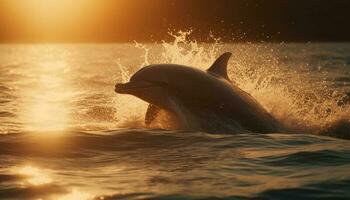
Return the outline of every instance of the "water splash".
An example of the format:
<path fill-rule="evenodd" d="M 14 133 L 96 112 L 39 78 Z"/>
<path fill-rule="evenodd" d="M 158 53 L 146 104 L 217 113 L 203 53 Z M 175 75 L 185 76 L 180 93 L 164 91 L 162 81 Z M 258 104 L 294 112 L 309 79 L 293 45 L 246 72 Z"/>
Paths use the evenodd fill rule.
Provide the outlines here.
<path fill-rule="evenodd" d="M 213 43 L 209 44 L 201 44 L 194 40 L 190 40 L 187 38 L 191 35 L 192 31 L 180 31 L 176 33 L 169 33 L 174 39 L 174 41 L 169 43 L 162 41 L 162 50 L 161 57 L 158 62 L 163 63 L 173 63 L 191 66 L 195 66 L 204 69 L 208 67 L 213 62 L 220 51 L 221 47 L 221 42 L 217 39 L 213 39 Z"/>
<path fill-rule="evenodd" d="M 346 118 L 350 115 L 350 105 L 338 105 L 344 97 L 343 91 L 335 91 L 329 85 L 328 81 L 316 81 L 312 78 L 313 72 L 313 68 L 306 63 L 299 64 L 297 61 L 292 66 L 281 61 L 286 58 L 282 51 L 284 44 L 278 44 L 274 45 L 261 43 L 262 44 L 238 44 L 232 45 L 223 43 L 218 39 L 212 36 L 212 43 L 200 43 L 194 40 L 188 39 L 192 32 L 191 31 L 180 31 L 176 33 L 168 33 L 175 39 L 171 42 L 162 42 L 159 50 L 153 50 L 157 45 L 147 45 L 136 43 L 136 48 L 144 50 L 143 61 L 139 66 L 142 67 L 151 63 L 172 63 L 186 65 L 196 67 L 204 70 L 209 67 L 222 52 L 229 51 L 233 53 L 233 56 L 229 63 L 228 69 L 230 79 L 241 88 L 249 93 L 271 113 L 287 127 L 299 132 L 315 132 L 335 121 Z M 134 97 L 119 97 L 120 99 L 128 98 L 117 104 L 120 112 L 119 119 L 128 119 L 133 118 L 138 120 L 138 127 L 142 124 L 143 116 L 147 105 L 143 102 L 137 102 Z M 127 67 L 118 63 L 122 73 L 126 72 Z M 128 112 L 123 111 L 126 108 Z"/>
<path fill-rule="evenodd" d="M 124 67 L 123 66 L 121 63 L 120 58 L 119 60 L 115 60 L 116 66 L 117 64 L 119 71 L 120 69 L 120 76 L 122 80 L 123 83 L 128 81 L 130 78 L 130 73 L 128 69 Z"/>
<path fill-rule="evenodd" d="M 135 47 L 140 49 L 143 50 L 144 50 L 144 56 L 143 54 L 144 62 L 140 65 L 142 66 L 146 66 L 150 64 L 149 61 L 149 51 L 151 50 L 144 45 L 135 41 Z"/>

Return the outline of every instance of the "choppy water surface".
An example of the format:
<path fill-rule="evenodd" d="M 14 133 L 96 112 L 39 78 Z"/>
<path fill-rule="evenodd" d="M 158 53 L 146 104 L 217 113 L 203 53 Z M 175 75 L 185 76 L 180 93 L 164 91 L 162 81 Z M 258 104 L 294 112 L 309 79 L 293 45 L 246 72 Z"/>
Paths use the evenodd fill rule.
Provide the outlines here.
<path fill-rule="evenodd" d="M 0 199 L 59 199 L 63 200 L 106 199 L 206 199 L 210 198 L 227 199 L 344 199 L 350 198 L 350 141 L 341 139 L 349 137 L 346 127 L 339 132 L 327 132 L 331 137 L 317 135 L 318 131 L 337 121 L 347 121 L 350 117 L 350 43 L 296 44 L 207 44 L 189 43 L 178 36 L 173 43 L 153 44 L 93 44 L 71 45 L 0 45 Z M 185 64 L 206 69 L 222 51 L 232 51 L 233 57 L 229 65 L 230 78 L 243 89 L 251 94 L 270 112 L 286 126 L 298 130 L 299 134 L 277 133 L 262 135 L 256 133 L 231 135 L 219 132 L 215 134 L 170 130 L 166 120 L 160 119 L 153 129 L 146 129 L 143 125 L 143 117 L 147 104 L 132 96 L 116 95 L 113 90 L 115 82 L 126 81 L 131 74 L 146 64 L 163 62 Z"/>

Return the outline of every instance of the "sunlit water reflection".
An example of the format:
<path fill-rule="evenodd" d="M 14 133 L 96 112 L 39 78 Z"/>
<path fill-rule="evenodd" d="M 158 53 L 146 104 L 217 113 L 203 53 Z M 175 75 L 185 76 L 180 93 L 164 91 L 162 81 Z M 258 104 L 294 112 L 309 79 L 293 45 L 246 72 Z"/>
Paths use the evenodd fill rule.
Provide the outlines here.
<path fill-rule="evenodd" d="M 22 98 L 25 99 L 26 103 L 23 107 L 21 115 L 22 115 L 24 124 L 24 129 L 30 131 L 63 131 L 67 128 L 70 117 L 70 100 L 73 96 L 71 94 L 72 92 L 69 86 L 69 69 L 67 65 L 64 61 L 51 61 L 53 62 L 40 63 L 35 65 L 31 75 L 33 87 L 27 88 L 20 92 L 23 94 Z"/>
<path fill-rule="evenodd" d="M 28 183 L 37 186 L 37 185 L 41 185 L 48 184 L 52 182 L 52 180 L 48 174 L 48 173 L 38 168 L 33 167 L 33 166 L 28 165 L 26 166 L 18 168 L 15 168 L 14 171 L 16 174 L 23 175 L 26 179 L 25 183 Z"/>

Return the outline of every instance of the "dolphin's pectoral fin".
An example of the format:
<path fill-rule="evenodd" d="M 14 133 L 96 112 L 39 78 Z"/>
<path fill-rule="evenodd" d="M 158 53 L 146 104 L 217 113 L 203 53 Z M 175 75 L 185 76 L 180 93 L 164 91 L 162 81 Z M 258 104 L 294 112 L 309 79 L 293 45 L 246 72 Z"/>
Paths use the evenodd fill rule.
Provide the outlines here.
<path fill-rule="evenodd" d="M 219 76 L 226 79 L 226 80 L 230 81 L 227 74 L 227 67 L 228 61 L 232 54 L 229 52 L 225 52 L 227 53 L 222 54 L 212 65 L 207 71 L 208 72 Z"/>
<path fill-rule="evenodd" d="M 151 124 L 156 118 L 161 109 L 153 104 L 149 104 L 149 105 L 146 112 L 145 119 L 145 124 L 146 126 L 150 126 Z"/>

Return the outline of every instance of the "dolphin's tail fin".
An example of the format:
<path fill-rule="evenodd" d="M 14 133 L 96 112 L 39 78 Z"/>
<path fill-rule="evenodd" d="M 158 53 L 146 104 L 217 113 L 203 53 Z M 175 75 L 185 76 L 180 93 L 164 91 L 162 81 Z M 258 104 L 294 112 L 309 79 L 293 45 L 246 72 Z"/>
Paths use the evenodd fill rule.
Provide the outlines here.
<path fill-rule="evenodd" d="M 227 65 L 230 58 L 232 54 L 231 52 L 227 52 L 223 54 L 212 64 L 212 65 L 207 71 L 207 72 L 212 73 L 221 77 L 226 78 L 224 79 L 229 80 L 227 73 Z"/>

